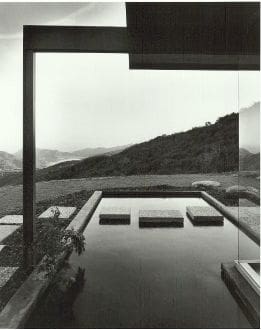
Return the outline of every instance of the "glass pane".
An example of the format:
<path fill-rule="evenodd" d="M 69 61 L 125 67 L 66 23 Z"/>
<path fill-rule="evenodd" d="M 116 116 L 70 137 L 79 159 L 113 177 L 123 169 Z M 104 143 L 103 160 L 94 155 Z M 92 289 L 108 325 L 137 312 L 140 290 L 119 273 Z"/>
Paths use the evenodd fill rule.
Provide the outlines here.
<path fill-rule="evenodd" d="M 260 105 L 258 91 L 260 86 L 259 81 L 259 72 L 240 72 L 238 84 L 239 92 L 239 157 L 238 198 L 239 203 L 238 208 L 239 225 L 242 230 L 239 230 L 238 241 L 238 259 L 242 264 L 246 260 L 259 261 L 260 252 L 258 243 L 260 240 L 260 156 Z M 251 245 L 246 244 L 246 236 L 252 237 Z M 257 269 L 258 265 L 255 263 L 252 268 Z"/>

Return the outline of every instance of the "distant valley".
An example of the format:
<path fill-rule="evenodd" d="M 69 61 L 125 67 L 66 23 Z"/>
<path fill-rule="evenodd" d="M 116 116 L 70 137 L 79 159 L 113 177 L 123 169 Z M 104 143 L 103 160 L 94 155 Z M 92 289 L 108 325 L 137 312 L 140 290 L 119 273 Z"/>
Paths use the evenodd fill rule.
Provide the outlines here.
<path fill-rule="evenodd" d="M 36 166 L 39 170 L 51 166 L 65 162 L 76 162 L 82 159 L 98 155 L 105 154 L 111 155 L 119 152 L 130 146 L 129 144 L 125 146 L 119 146 L 106 148 L 106 147 L 91 148 L 87 148 L 79 150 L 72 152 L 62 152 L 58 150 L 42 149 L 37 149 L 36 156 Z M 18 172 L 22 170 L 22 149 L 16 153 L 12 154 L 2 151 L 0 151 L 0 172 L 4 173 L 5 172 L 9 173 L 12 172 Z"/>

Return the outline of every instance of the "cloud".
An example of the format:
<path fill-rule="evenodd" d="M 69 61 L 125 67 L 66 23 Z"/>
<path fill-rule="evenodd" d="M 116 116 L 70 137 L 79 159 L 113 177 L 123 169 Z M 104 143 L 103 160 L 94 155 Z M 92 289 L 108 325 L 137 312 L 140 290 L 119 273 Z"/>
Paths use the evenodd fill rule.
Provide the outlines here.
<path fill-rule="evenodd" d="M 126 26 L 125 3 L 15 3 L 10 3 L 8 4 L 0 3 L 0 40 L 14 39 L 18 39 L 22 38 L 22 33 L 23 25 L 88 25 L 93 26 L 97 25 L 112 26 Z"/>

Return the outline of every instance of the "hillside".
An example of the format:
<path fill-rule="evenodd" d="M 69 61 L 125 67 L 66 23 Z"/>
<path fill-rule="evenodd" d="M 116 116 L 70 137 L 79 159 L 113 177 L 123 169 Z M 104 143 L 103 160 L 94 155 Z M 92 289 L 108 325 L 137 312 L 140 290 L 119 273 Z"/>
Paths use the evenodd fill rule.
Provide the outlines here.
<path fill-rule="evenodd" d="M 134 145 L 114 155 L 101 155 L 89 158 L 76 162 L 63 163 L 59 166 L 57 165 L 42 169 L 37 171 L 36 181 L 44 181 L 75 178 L 113 176 L 126 175 L 159 174 L 203 173 L 214 173 L 232 171 L 237 171 L 239 164 L 238 149 L 239 151 L 238 138 L 238 114 L 232 113 L 232 114 L 219 118 L 215 123 L 201 127 L 197 127 L 185 132 L 177 133 L 170 135 L 163 135 L 146 142 Z M 21 183 L 22 178 L 16 175 L 5 179 L 4 184 L 0 179 L 0 185 Z"/>
<path fill-rule="evenodd" d="M 48 168 L 37 172 L 37 181 L 60 179 L 88 177 L 145 174 L 163 174 L 196 173 L 222 172 L 238 170 L 238 114 L 234 113 L 218 119 L 215 124 L 194 128 L 188 131 L 174 134 L 161 136 L 146 142 L 132 146 L 115 155 L 109 156 L 107 155 L 97 156 L 85 159 L 75 164 L 63 167 L 62 169 Z"/>
<path fill-rule="evenodd" d="M 12 171 L 22 169 L 22 164 L 21 160 L 20 160 L 13 155 L 9 153 L 2 151 L 0 151 L 0 171 Z"/>
<path fill-rule="evenodd" d="M 252 153 L 247 150 L 243 148 L 240 148 L 239 153 L 239 162 L 240 170 L 243 171 L 259 171 L 260 169 L 260 153 Z"/>

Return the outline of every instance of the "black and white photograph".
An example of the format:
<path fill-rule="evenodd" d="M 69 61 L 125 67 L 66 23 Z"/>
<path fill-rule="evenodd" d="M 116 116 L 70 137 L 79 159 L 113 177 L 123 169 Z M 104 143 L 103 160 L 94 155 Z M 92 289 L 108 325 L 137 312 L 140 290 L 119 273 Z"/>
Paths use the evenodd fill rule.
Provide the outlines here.
<path fill-rule="evenodd" d="M 260 1 L 191 2 L 55 1 L 1 1 L 0 6 L 0 329 L 260 329 Z"/>

